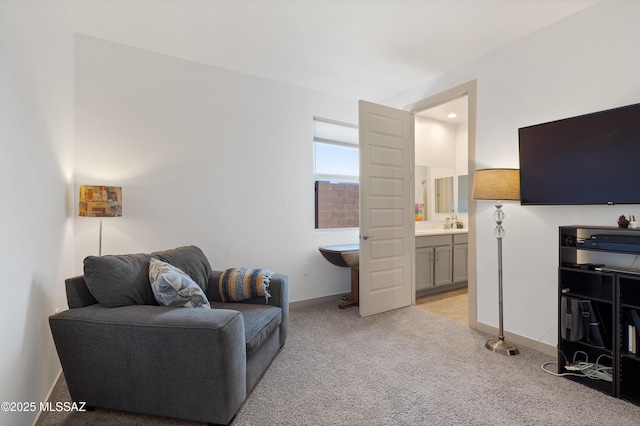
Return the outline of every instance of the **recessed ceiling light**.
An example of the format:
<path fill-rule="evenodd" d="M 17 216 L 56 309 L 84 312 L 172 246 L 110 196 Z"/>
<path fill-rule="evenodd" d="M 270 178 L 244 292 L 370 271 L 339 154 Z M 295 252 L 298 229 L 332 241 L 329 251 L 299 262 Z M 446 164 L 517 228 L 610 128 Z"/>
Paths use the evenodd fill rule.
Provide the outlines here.
<path fill-rule="evenodd" d="M 457 116 L 457 114 L 455 113 L 449 113 L 447 117 L 450 118 L 456 118 Z"/>

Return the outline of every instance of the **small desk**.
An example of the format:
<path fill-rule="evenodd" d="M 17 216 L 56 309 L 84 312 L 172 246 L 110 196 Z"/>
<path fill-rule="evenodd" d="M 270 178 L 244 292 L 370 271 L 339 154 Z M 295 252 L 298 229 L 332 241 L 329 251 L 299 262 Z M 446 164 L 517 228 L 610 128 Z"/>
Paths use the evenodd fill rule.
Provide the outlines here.
<path fill-rule="evenodd" d="M 319 247 L 319 250 L 325 259 L 334 265 L 342 267 L 351 267 L 351 295 L 343 297 L 344 303 L 339 304 L 339 309 L 344 309 L 348 307 L 359 305 L 359 244 L 350 244 L 348 245 L 340 245 Z"/>

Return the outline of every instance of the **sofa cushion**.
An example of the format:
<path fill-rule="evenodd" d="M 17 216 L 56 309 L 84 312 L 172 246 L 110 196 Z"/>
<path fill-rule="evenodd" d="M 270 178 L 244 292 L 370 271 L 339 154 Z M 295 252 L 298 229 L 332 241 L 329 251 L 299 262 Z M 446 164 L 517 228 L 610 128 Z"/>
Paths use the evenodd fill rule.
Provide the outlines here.
<path fill-rule="evenodd" d="M 99 257 L 91 256 L 84 259 L 84 278 L 89 290 L 98 302 L 108 307 L 115 307 L 136 304 L 157 305 L 148 277 L 150 259 L 154 257 L 175 266 L 191 277 L 202 289 L 206 290 L 208 278 L 211 271 L 210 265 L 206 257 L 198 247 L 188 246 L 169 250 L 145 254 L 107 255 Z"/>
<path fill-rule="evenodd" d="M 160 251 L 151 253 L 152 256 L 172 265 L 178 268 L 187 274 L 192 279 L 206 292 L 208 280 L 211 271 L 211 267 L 207 258 L 200 248 L 193 246 L 186 246 L 164 251 Z"/>
<path fill-rule="evenodd" d="M 247 358 L 251 357 L 281 324 L 282 318 L 282 310 L 278 307 L 269 305 L 242 303 L 235 303 L 213 302 L 211 308 L 227 309 L 239 311 L 243 315 Z"/>
<path fill-rule="evenodd" d="M 126 255 L 107 255 L 99 257 L 91 256 L 84 259 L 84 271 L 85 281 L 89 290 L 99 303 L 107 307 L 116 307 L 136 304 L 151 305 L 157 305 L 151 288 L 149 284 L 148 273 L 149 263 L 151 256 L 147 254 L 130 254 Z"/>
<path fill-rule="evenodd" d="M 188 275 L 178 268 L 168 263 L 152 258 L 149 267 L 149 279 L 155 299 L 159 304 L 163 306 L 203 308 L 209 309 L 210 305 L 203 291 Z"/>

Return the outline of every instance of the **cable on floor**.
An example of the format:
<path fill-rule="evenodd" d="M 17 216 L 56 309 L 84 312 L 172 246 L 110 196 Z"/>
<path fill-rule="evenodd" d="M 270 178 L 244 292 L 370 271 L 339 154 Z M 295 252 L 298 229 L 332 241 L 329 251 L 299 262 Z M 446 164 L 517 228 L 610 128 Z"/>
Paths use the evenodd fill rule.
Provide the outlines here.
<path fill-rule="evenodd" d="M 589 362 L 587 353 L 580 351 L 576 351 L 574 354 L 572 363 L 563 368 L 568 371 L 564 373 L 556 373 L 547 369 L 546 366 L 550 364 L 556 364 L 555 361 L 546 362 L 541 365 L 542 370 L 549 374 L 559 377 L 568 376 L 584 377 L 595 380 L 602 380 L 610 382 L 612 381 L 613 371 L 612 367 L 601 364 L 601 360 L 607 358 L 612 362 L 612 357 L 605 354 L 600 355 L 593 363 Z M 584 361 L 578 361 L 578 355 L 584 355 Z"/>

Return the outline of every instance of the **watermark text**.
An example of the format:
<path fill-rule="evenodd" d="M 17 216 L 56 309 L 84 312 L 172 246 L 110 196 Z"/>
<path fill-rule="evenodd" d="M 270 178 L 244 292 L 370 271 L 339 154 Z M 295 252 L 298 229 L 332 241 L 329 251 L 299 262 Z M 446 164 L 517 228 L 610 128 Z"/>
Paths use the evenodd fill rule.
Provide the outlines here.
<path fill-rule="evenodd" d="M 39 411 L 60 412 L 83 411 L 87 411 L 86 406 L 86 402 L 53 401 L 39 402 L 3 402 L 0 404 L 2 412 L 35 412 Z"/>

